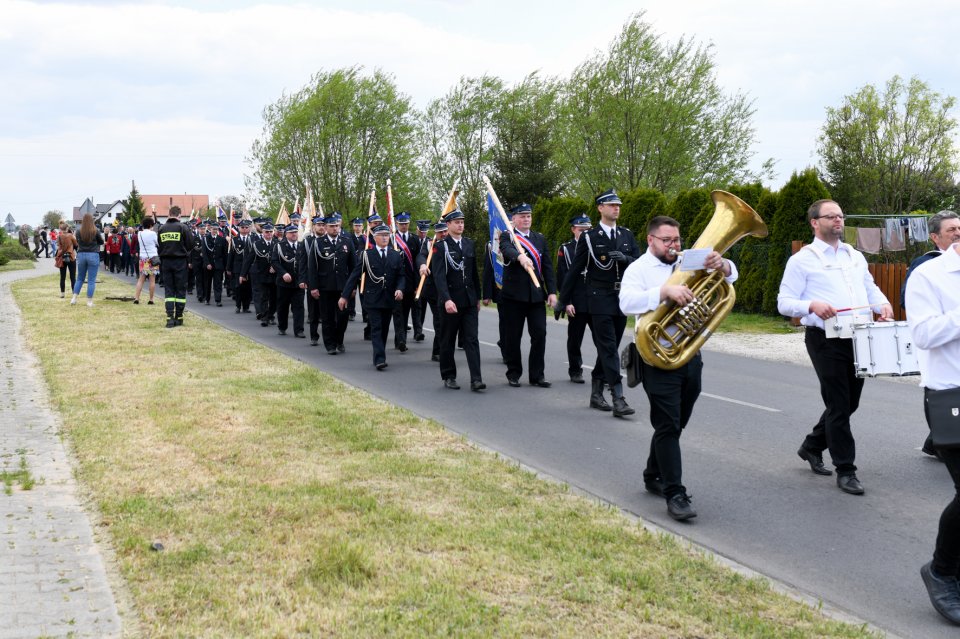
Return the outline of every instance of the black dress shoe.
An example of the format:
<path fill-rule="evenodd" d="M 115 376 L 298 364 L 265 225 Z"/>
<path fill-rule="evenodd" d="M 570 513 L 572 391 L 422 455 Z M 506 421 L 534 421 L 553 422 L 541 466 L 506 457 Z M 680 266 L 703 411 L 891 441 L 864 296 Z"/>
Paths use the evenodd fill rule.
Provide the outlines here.
<path fill-rule="evenodd" d="M 397 349 L 401 352 L 406 352 L 407 350 L 407 346 L 405 342 L 401 342 L 396 345 Z"/>
<path fill-rule="evenodd" d="M 241 309 L 240 308 L 236 308 L 235 310 L 235 314 L 239 314 L 241 313 Z"/>
<path fill-rule="evenodd" d="M 337 345 L 336 349 L 338 353 L 345 353 L 345 346 L 342 344 L 338 344 L 340 345 Z"/>
<path fill-rule="evenodd" d="M 571 373 L 570 376 L 570 381 L 573 383 L 582 384 L 586 383 L 581 373 Z"/>
<path fill-rule="evenodd" d="M 832 471 L 826 468 L 821 455 L 818 455 L 802 447 L 796 452 L 800 458 L 808 462 L 812 471 L 816 474 L 826 476 L 833 475 Z"/>
<path fill-rule="evenodd" d="M 654 495 L 661 497 L 665 497 L 664 490 L 665 486 L 661 479 L 644 479 L 644 486 L 646 491 Z"/>
<path fill-rule="evenodd" d="M 387 368 L 387 363 L 385 362 L 381 362 L 376 364 L 376 370 L 381 371 Z"/>
<path fill-rule="evenodd" d="M 287 334 L 286 330 L 282 329 L 280 329 L 279 331 L 278 329 L 278 334 L 284 336 Z"/>
<path fill-rule="evenodd" d="M 553 385 L 550 382 L 542 378 L 535 381 L 530 382 L 531 386 L 534 386 L 544 388 L 549 388 Z"/>
<path fill-rule="evenodd" d="M 267 320 L 262 320 L 259 324 L 263 327 L 267 327 L 269 323 Z"/>
<path fill-rule="evenodd" d="M 424 333 L 419 333 L 414 336 L 414 340 L 418 342 L 424 341 L 425 337 Z"/>
<path fill-rule="evenodd" d="M 937 449 L 933 447 L 931 439 L 928 437 L 925 441 L 920 451 L 942 462 L 943 460 L 940 454 Z"/>
<path fill-rule="evenodd" d="M 444 380 L 444 387 L 448 389 L 456 390 L 461 388 L 460 387 L 454 378 L 449 378 Z"/>
<path fill-rule="evenodd" d="M 520 387 L 521 385 L 518 379 L 512 378 L 507 378 L 507 382 L 509 386 L 514 387 Z"/>
<path fill-rule="evenodd" d="M 317 346 L 318 344 L 318 340 L 312 339 L 310 341 L 310 346 Z"/>
<path fill-rule="evenodd" d="M 334 355 L 338 354 L 336 349 L 334 348 L 330 348 L 332 349 L 327 349 L 328 356 L 329 355 Z"/>
<path fill-rule="evenodd" d="M 678 521 L 683 521 L 691 519 L 697 516 L 696 512 L 692 507 L 690 497 L 685 494 L 681 493 L 674 496 L 667 501 L 668 514 L 674 519 Z"/>
<path fill-rule="evenodd" d="M 305 333 L 302 331 L 298 332 L 295 332 L 294 336 L 297 338 L 305 338 Z"/>
<path fill-rule="evenodd" d="M 855 475 L 837 475 L 837 485 L 845 493 L 856 495 L 863 495 L 865 491 L 858 479 Z"/>
<path fill-rule="evenodd" d="M 927 562 L 921 569 L 921 575 L 933 607 L 944 617 L 953 623 L 960 625 L 960 586 L 956 577 L 949 576 L 945 577 L 933 573 L 931 562 Z"/>
<path fill-rule="evenodd" d="M 218 307 L 222 307 L 222 303 L 218 301 L 217 303 L 216 301 L 216 306 Z"/>
<path fill-rule="evenodd" d="M 480 380 L 471 381 L 470 388 L 471 391 L 477 392 L 485 389 L 487 385 Z"/>

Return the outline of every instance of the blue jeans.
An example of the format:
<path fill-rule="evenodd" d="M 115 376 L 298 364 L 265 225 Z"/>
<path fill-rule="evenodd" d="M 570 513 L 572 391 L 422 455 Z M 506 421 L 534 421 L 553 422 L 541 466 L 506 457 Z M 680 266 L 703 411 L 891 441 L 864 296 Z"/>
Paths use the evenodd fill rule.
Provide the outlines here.
<path fill-rule="evenodd" d="M 100 263 L 99 254 L 94 252 L 77 252 L 77 258 L 78 276 L 73 291 L 73 295 L 78 295 L 81 289 L 85 279 L 87 279 L 87 295 L 88 299 L 92 298 L 95 291 L 96 279 Z"/>

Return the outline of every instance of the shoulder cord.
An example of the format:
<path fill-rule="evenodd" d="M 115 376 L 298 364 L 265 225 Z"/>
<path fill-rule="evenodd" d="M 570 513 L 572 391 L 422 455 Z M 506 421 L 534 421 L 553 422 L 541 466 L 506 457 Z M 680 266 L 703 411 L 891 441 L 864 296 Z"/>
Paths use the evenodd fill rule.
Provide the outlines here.
<path fill-rule="evenodd" d="M 312 242 L 313 252 L 317 258 L 329 261 L 334 259 L 335 261 L 337 254 L 335 249 L 329 256 L 325 256 L 322 254 L 320 244 L 321 240 L 318 238 Z M 334 250 L 336 247 L 334 245 Z"/>
<path fill-rule="evenodd" d="M 281 244 L 278 244 L 278 254 L 281 259 L 285 262 L 289 264 L 290 262 L 295 264 L 296 260 L 296 252 L 295 248 L 293 257 L 288 259 L 285 254 Z"/>
<path fill-rule="evenodd" d="M 252 247 L 257 258 L 267 258 L 270 251 L 270 245 L 263 240 L 261 237 L 256 238 L 262 241 L 266 250 L 262 254 L 259 249 L 256 242 L 252 242 Z"/>
<path fill-rule="evenodd" d="M 364 251 L 363 256 L 364 267 L 370 279 L 371 283 L 375 284 L 379 286 L 383 286 L 385 281 L 385 274 L 382 276 L 377 276 L 373 271 L 369 259 L 369 249 Z M 376 250 L 380 249 L 373 249 Z"/>
<path fill-rule="evenodd" d="M 585 232 L 585 239 L 587 246 L 589 255 L 596 266 L 598 268 L 605 271 L 610 269 L 614 265 L 614 261 L 612 260 L 605 264 L 598 260 L 595 255 L 593 249 L 592 244 L 590 240 L 589 232 Z"/>
<path fill-rule="evenodd" d="M 445 257 L 447 265 L 452 269 L 458 271 L 463 272 L 465 267 L 465 261 L 463 257 L 459 263 L 452 258 L 451 251 L 449 250 L 449 246 L 445 246 Z"/>

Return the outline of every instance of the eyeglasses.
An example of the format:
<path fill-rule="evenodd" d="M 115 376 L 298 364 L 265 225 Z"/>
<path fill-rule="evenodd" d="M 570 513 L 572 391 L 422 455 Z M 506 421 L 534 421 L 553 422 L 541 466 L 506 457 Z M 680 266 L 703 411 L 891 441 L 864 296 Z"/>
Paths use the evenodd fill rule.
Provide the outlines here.
<path fill-rule="evenodd" d="M 832 222 L 838 219 L 842 221 L 844 220 L 844 215 L 832 214 L 834 215 L 825 215 L 819 216 L 815 219 L 821 219 L 829 221 L 827 222 Z"/>
<path fill-rule="evenodd" d="M 660 241 L 666 245 L 673 245 L 671 244 L 682 245 L 682 237 L 669 238 L 665 238 L 656 236 L 651 236 Z"/>

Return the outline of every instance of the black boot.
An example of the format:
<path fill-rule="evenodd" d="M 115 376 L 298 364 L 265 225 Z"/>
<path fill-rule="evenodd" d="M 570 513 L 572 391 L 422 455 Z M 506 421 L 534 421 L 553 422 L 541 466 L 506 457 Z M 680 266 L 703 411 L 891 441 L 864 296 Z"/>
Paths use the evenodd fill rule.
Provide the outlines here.
<path fill-rule="evenodd" d="M 168 319 L 165 326 L 167 328 L 172 328 L 177 326 L 177 325 L 176 321 L 172 315 L 167 317 L 169 318 Z"/>
<path fill-rule="evenodd" d="M 603 411 L 611 411 L 612 407 L 607 403 L 603 395 L 604 384 L 603 380 L 594 378 L 592 381 L 592 390 L 590 398 L 590 407 Z"/>
<path fill-rule="evenodd" d="M 617 383 L 611 387 L 611 392 L 613 400 L 613 413 L 615 417 L 622 417 L 634 414 L 636 411 L 627 404 L 623 396 L 622 387 L 622 383 Z"/>

